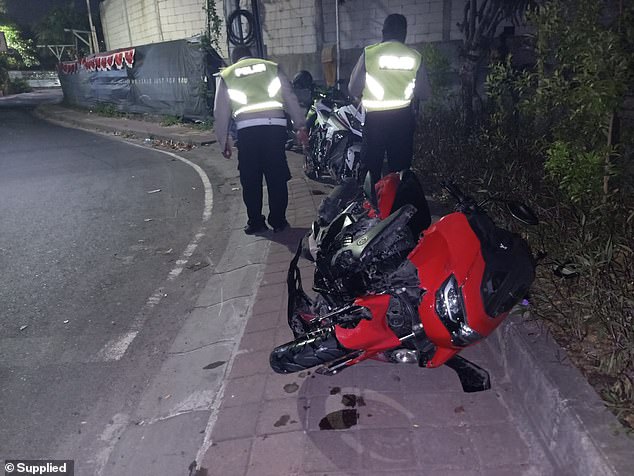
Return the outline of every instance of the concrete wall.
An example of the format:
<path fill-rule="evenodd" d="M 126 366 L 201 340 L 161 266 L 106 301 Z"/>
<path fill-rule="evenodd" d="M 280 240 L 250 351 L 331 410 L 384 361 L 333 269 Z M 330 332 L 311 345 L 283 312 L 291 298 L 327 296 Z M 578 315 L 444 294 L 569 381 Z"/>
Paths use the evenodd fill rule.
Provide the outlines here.
<path fill-rule="evenodd" d="M 100 4 L 100 14 L 103 27 L 106 46 L 108 50 L 187 38 L 203 33 L 206 29 L 206 21 L 205 0 L 106 0 Z M 218 15 L 223 16 L 223 5 L 222 0 L 215 0 Z M 223 30 L 223 36 L 221 40 L 221 46 L 227 45 Z"/>
<path fill-rule="evenodd" d="M 409 29 L 407 42 L 411 44 L 461 39 L 456 24 L 461 18 L 465 0 L 347 0 L 340 5 L 340 35 L 342 49 L 359 49 L 364 46 L 381 40 L 381 29 L 384 18 L 391 13 L 403 13 L 408 19 Z M 107 49 L 114 49 L 189 37 L 204 32 L 206 25 L 204 6 L 207 0 L 106 0 L 101 3 L 100 9 Z M 334 44 L 336 40 L 335 0 L 259 0 L 264 42 L 268 55 L 278 57 L 302 54 L 314 55 L 320 54 L 322 45 Z M 215 0 L 218 13 L 227 17 L 235 7 L 235 0 Z M 240 0 L 240 7 L 250 10 L 251 0 Z M 228 57 L 228 50 L 223 47 L 223 56 Z M 226 46 L 226 39 L 223 34 L 222 44 Z"/>
<path fill-rule="evenodd" d="M 407 43 L 418 48 L 429 42 L 437 43 L 456 62 L 456 51 L 462 37 L 456 24 L 461 21 L 466 0 L 347 0 L 339 6 L 340 22 L 341 78 L 347 78 L 363 47 L 381 40 L 382 23 L 389 13 L 402 13 L 408 20 L 408 32 Z M 324 78 L 321 53 L 322 49 L 334 46 L 336 41 L 335 0 L 258 0 L 266 56 L 279 63 L 289 76 L 302 69 L 308 69 L 318 81 Z M 207 0 L 105 0 L 101 5 L 101 16 L 108 49 L 118 48 L 189 37 L 203 32 L 206 27 L 204 6 Z M 226 18 L 235 10 L 236 0 L 215 0 L 217 12 L 225 18 L 220 54 L 227 59 L 231 49 L 226 40 Z M 240 0 L 240 7 L 251 11 L 251 0 Z"/>
<path fill-rule="evenodd" d="M 381 41 L 382 37 L 381 30 L 384 19 L 391 13 L 400 13 L 406 16 L 408 23 L 407 43 L 417 48 L 428 42 L 452 42 L 461 40 L 461 35 L 456 25 L 462 18 L 465 0 L 346 0 L 339 8 L 341 70 L 340 77 L 348 77 L 364 46 Z M 316 79 L 324 79 L 321 58 L 321 49 L 334 46 L 336 42 L 336 21 L 335 0 L 260 0 L 264 42 L 269 56 L 280 63 L 289 76 L 301 69 L 308 69 Z M 248 9 L 249 1 L 241 0 L 241 6 Z M 455 47 L 448 50 L 456 51 Z"/>

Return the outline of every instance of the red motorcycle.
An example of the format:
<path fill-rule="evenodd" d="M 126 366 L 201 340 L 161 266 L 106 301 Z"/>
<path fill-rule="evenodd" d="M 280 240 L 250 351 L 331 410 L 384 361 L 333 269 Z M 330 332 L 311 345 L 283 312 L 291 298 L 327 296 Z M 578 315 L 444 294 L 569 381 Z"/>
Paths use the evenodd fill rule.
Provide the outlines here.
<path fill-rule="evenodd" d="M 271 367 L 278 373 L 289 373 L 320 366 L 317 373 L 331 375 L 369 358 L 398 363 L 418 363 L 420 367 L 434 368 L 445 364 L 456 371 L 465 392 L 483 391 L 491 387 L 488 372 L 458 355 L 461 350 L 485 338 L 506 318 L 512 307 L 525 297 L 535 276 L 535 261 L 527 244 L 519 235 L 496 226 L 483 207 L 450 182 L 442 185 L 457 200 L 456 212 L 448 214 L 430 226 L 429 212 L 422 190 L 412 171 L 388 174 L 372 190 L 367 185 L 363 193 L 351 180 L 342 184 L 323 202 L 312 230 L 302 241 L 290 265 L 288 275 L 288 320 L 296 340 L 274 348 L 270 356 Z M 301 255 L 315 262 L 314 288 L 318 296 L 313 300 L 304 292 L 297 263 Z M 537 219 L 531 210 L 520 202 L 508 201 L 507 208 L 513 216 L 528 224 L 537 224 Z"/>

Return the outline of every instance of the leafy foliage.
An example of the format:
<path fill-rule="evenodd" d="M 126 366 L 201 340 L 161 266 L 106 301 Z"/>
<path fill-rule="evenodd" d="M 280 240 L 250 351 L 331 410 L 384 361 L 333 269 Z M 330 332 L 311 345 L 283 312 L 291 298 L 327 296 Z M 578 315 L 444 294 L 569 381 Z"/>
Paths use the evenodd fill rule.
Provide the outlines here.
<path fill-rule="evenodd" d="M 550 0 L 529 17 L 537 32 L 531 44 L 538 59 L 534 70 L 520 71 L 513 68 L 512 58 L 491 66 L 486 85 L 487 106 L 475 129 L 461 128 L 462 104 L 454 104 L 425 117 L 418 129 L 418 152 L 414 164 L 428 191 L 433 191 L 437 178 L 452 177 L 473 191 L 525 201 L 538 212 L 542 223 L 535 229 L 523 230 L 534 250 L 546 253 L 531 293 L 532 312 L 546 321 L 557 339 L 625 425 L 634 428 L 634 178 L 631 139 L 634 135 L 634 123 L 623 118 L 617 135 L 614 127 L 628 86 L 634 83 L 633 9 L 621 13 L 603 9 L 607 2 Z"/>
<path fill-rule="evenodd" d="M 9 55 L 7 61 L 8 67 L 12 69 L 21 69 L 36 66 L 39 64 L 33 41 L 24 37 L 19 27 L 12 22 L 6 21 L 0 21 L 0 31 L 4 32 L 7 42 L 7 47 L 14 52 Z"/>
<path fill-rule="evenodd" d="M 462 87 L 462 109 L 465 126 L 472 127 L 474 120 L 474 113 L 477 108 L 474 103 L 475 99 L 480 99 L 476 91 L 476 80 L 478 69 L 491 45 L 493 39 L 500 24 L 504 19 L 516 24 L 522 21 L 524 13 L 530 8 L 534 6 L 536 2 L 532 0 L 468 0 L 464 2 L 463 21 L 457 24 L 463 36 L 462 53 L 464 59 L 460 72 Z"/>
<path fill-rule="evenodd" d="M 554 141 L 548 152 L 547 172 L 552 179 L 558 182 L 571 200 L 580 201 L 584 195 L 592 201 L 602 190 L 602 181 L 606 184 L 602 191 L 608 194 L 607 179 L 619 172 L 614 162 L 620 150 L 614 148 L 613 132 L 610 126 L 617 108 L 623 103 L 625 93 L 634 76 L 630 51 L 634 45 L 634 37 L 628 38 L 620 32 L 617 21 L 608 22 L 602 16 L 604 3 L 591 0 L 559 0 L 546 3 L 533 19 L 537 29 L 536 49 L 539 60 L 533 77 L 534 95 L 520 106 L 529 109 L 532 114 L 545 120 L 541 126 L 550 132 Z M 603 173 L 596 170 L 603 166 Z"/>
<path fill-rule="evenodd" d="M 221 35 L 223 21 L 217 11 L 216 0 L 206 0 L 206 4 L 203 8 L 206 10 L 207 22 L 207 30 L 205 34 L 208 44 L 218 50 L 220 50 L 220 46 L 219 42 Z"/>
<path fill-rule="evenodd" d="M 39 22 L 35 25 L 34 30 L 37 36 L 39 44 L 69 44 L 71 39 L 70 33 L 63 30 L 67 29 L 88 30 L 89 28 L 86 16 L 73 7 L 72 3 L 65 7 L 61 7 L 53 9 Z"/>
<path fill-rule="evenodd" d="M 425 66 L 427 70 L 432 90 L 432 97 L 427 107 L 433 110 L 445 104 L 450 92 L 449 79 L 451 72 L 450 63 L 447 57 L 432 43 L 426 43 L 420 52 L 422 57 L 422 62 Z"/>

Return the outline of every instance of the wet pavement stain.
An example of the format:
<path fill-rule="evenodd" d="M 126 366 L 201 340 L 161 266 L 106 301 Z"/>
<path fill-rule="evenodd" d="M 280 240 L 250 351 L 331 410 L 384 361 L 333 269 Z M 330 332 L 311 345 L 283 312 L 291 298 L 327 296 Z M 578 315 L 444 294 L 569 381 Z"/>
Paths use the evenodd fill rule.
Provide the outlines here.
<path fill-rule="evenodd" d="M 342 397 L 342 404 L 347 407 L 354 407 L 358 406 L 361 407 L 366 405 L 364 400 L 363 397 L 352 394 L 344 394 Z"/>
<path fill-rule="evenodd" d="M 346 409 L 342 410 L 336 411 L 325 416 L 319 423 L 320 430 L 335 430 L 348 429 L 357 424 L 358 423 L 359 415 L 357 411 L 353 409 Z"/>
<path fill-rule="evenodd" d="M 339 387 L 332 387 L 330 391 L 330 395 L 335 395 L 340 393 L 341 392 L 341 388 Z"/>
<path fill-rule="evenodd" d="M 296 383 L 293 383 L 289 384 L 285 384 L 283 388 L 286 393 L 292 393 L 296 392 L 299 388 L 299 384 L 298 386 Z"/>
<path fill-rule="evenodd" d="M 274 424 L 273 426 L 275 427 L 279 427 L 284 426 L 288 423 L 290 419 L 290 415 L 282 415 Z"/>
<path fill-rule="evenodd" d="M 216 361 L 203 367 L 203 369 L 214 369 L 226 363 L 226 361 Z"/>

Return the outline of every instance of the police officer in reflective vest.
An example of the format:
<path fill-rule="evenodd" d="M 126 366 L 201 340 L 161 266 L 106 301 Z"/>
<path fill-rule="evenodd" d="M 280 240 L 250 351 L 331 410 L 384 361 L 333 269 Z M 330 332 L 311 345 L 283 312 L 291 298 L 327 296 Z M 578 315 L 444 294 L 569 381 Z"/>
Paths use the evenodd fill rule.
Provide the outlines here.
<path fill-rule="evenodd" d="M 383 160 L 387 152 L 389 172 L 404 170 L 410 167 L 413 153 L 413 137 L 415 126 L 415 112 L 419 100 L 427 100 L 431 95 L 431 89 L 426 70 L 417 51 L 404 45 L 407 32 L 407 22 L 405 16 L 398 14 L 391 14 L 386 19 L 383 26 L 383 42 L 366 47 L 353 70 L 348 87 L 350 95 L 362 99 L 362 103 L 366 110 L 361 155 L 362 165 L 370 171 L 373 184 L 380 178 Z"/>
<path fill-rule="evenodd" d="M 237 129 L 238 167 L 244 200 L 247 210 L 248 221 L 244 230 L 247 235 L 268 231 L 262 211 L 263 186 L 262 179 L 266 179 L 269 201 L 268 224 L 277 232 L 284 230 L 288 225 L 286 214 L 288 199 L 287 182 L 291 177 L 286 159 L 285 148 L 287 137 L 287 122 L 285 111 L 289 114 L 300 142 L 307 143 L 307 136 L 304 124 L 305 119 L 287 78 L 274 62 L 252 57 L 249 48 L 239 45 L 232 53 L 233 64 L 222 71 L 217 82 L 214 110 L 214 127 L 219 144 L 226 158 L 231 158 L 233 144 L 229 132 L 230 120 L 234 119 Z"/>

